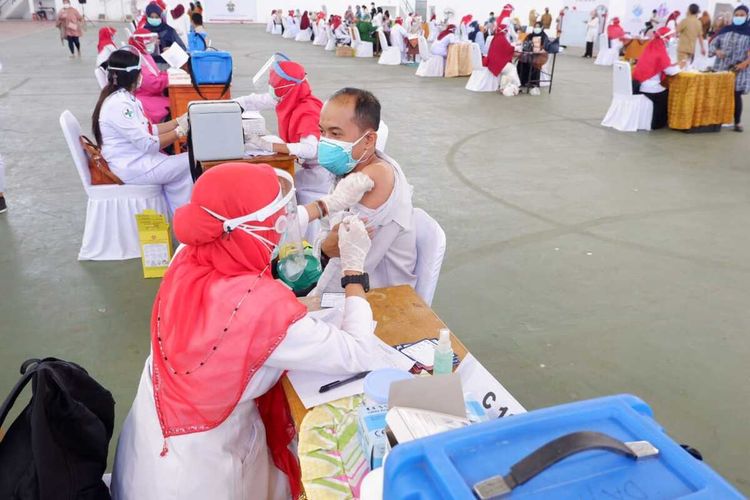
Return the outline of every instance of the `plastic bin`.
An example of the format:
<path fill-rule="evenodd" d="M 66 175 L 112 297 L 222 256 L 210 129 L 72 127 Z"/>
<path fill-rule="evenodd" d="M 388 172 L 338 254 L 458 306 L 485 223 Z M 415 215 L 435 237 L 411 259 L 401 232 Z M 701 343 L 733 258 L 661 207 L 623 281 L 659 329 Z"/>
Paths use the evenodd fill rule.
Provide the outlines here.
<path fill-rule="evenodd" d="M 652 411 L 645 402 L 631 395 L 618 395 L 552 407 L 476 425 L 396 446 L 385 462 L 384 497 L 389 500 L 406 499 L 413 500 L 474 499 L 473 486 L 494 476 L 509 475 L 510 467 L 547 443 L 567 434 L 584 431 L 595 431 L 625 442 L 648 441 L 659 450 L 657 455 L 636 460 L 619 454 L 601 450 L 584 451 L 561 460 L 506 494 L 503 498 L 544 499 L 674 499 L 688 497 L 692 500 L 703 499 L 740 499 L 744 497 L 706 464 L 696 459 L 670 438 L 652 417 Z"/>
<path fill-rule="evenodd" d="M 229 52 L 221 51 L 199 51 L 191 53 L 191 66 L 195 85 L 210 84 L 225 84 L 231 79 L 232 71 L 232 57 Z"/>

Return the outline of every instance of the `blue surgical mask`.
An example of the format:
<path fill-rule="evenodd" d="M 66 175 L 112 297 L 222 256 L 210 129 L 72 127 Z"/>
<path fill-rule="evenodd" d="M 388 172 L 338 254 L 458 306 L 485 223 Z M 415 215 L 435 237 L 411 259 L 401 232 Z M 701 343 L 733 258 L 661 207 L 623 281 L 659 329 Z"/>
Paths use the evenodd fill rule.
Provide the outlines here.
<path fill-rule="evenodd" d="M 162 22 L 161 19 L 157 18 L 148 17 L 147 20 L 148 24 L 155 27 L 159 26 Z"/>
<path fill-rule="evenodd" d="M 533 30 L 533 33 L 536 34 L 541 34 L 542 30 L 542 28 L 535 27 Z"/>
<path fill-rule="evenodd" d="M 356 141 L 352 143 L 325 138 L 320 139 L 318 147 L 318 163 L 330 172 L 337 176 L 343 176 L 351 172 L 362 159 L 354 160 L 352 156 L 352 150 L 355 145 L 365 137 L 364 135 Z"/>
<path fill-rule="evenodd" d="M 734 16 L 733 19 L 733 24 L 737 26 L 741 26 L 745 24 L 747 21 L 747 17 L 741 16 Z"/>

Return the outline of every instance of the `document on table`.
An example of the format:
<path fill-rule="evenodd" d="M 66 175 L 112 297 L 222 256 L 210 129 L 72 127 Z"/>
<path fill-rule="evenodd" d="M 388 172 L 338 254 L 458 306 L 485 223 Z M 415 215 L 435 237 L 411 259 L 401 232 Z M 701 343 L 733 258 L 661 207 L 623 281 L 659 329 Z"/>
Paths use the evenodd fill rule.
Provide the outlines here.
<path fill-rule="evenodd" d="M 287 375 L 304 406 L 308 409 L 338 399 L 363 393 L 364 378 L 323 393 L 319 393 L 320 387 L 329 383 L 348 378 L 354 374 L 343 374 L 335 375 L 299 370 L 291 370 Z M 384 365 L 406 371 L 409 371 L 415 362 L 381 341 L 379 339 L 376 345 L 379 352 L 372 354 L 379 356 L 384 361 Z M 339 309 L 327 309 L 319 311 L 307 313 L 314 317 L 340 325 L 343 318 L 343 312 Z M 377 323 L 373 322 L 373 332 Z"/>
<path fill-rule="evenodd" d="M 169 64 L 171 68 L 180 68 L 189 60 L 189 55 L 177 44 L 173 44 L 161 54 L 162 59 Z"/>

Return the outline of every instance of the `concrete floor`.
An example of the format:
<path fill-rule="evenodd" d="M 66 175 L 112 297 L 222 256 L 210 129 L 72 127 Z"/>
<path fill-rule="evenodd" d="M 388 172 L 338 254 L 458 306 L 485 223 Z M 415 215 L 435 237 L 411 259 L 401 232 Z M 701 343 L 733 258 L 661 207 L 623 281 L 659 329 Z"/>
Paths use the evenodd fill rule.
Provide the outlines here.
<path fill-rule="evenodd" d="M 748 135 L 729 132 L 689 136 L 680 132 L 620 133 L 598 126 L 610 101 L 610 70 L 580 59 L 575 51 L 559 58 L 553 94 L 512 98 L 464 91 L 465 79 L 417 79 L 413 68 L 377 66 L 374 61 L 337 58 L 317 47 L 274 38 L 251 26 L 211 26 L 215 46 L 232 51 L 235 63 L 233 94 L 250 92 L 250 76 L 277 49 L 306 65 L 314 92 L 323 98 L 342 86 L 365 86 L 379 96 L 390 131 L 388 152 L 399 160 L 414 188 L 414 205 L 425 208 L 443 225 L 448 237 L 448 251 L 433 308 L 528 409 L 615 393 L 630 392 L 651 403 L 657 418 L 676 439 L 699 448 L 712 466 L 746 493 L 750 493 L 750 425 L 749 317 L 750 265 L 747 261 L 750 179 Z M 93 75 L 95 33 L 91 28 L 84 38 L 84 60 L 69 60 L 50 26 L 0 23 L 0 151 L 7 161 L 9 213 L 0 216 L 0 340 L 0 392 L 9 390 L 18 375 L 18 365 L 29 356 L 56 356 L 81 363 L 116 396 L 118 429 L 130 406 L 149 346 L 148 319 L 158 281 L 142 279 L 140 261 L 97 263 L 76 261 L 83 225 L 86 199 L 58 126 L 58 116 L 69 108 L 88 130 L 98 91 Z"/>

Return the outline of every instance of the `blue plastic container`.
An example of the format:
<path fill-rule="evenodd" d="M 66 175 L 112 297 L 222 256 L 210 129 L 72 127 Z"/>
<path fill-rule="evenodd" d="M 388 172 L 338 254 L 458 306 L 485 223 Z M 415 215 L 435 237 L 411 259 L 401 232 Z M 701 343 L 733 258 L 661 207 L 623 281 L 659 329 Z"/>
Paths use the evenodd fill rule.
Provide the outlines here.
<path fill-rule="evenodd" d="M 191 54 L 191 63 L 194 82 L 196 85 L 209 84 L 225 84 L 230 80 L 232 73 L 232 57 L 229 52 L 219 51 L 198 51 Z"/>
<path fill-rule="evenodd" d="M 201 51 L 205 51 L 207 48 L 207 40 L 206 42 L 207 35 L 204 33 L 189 32 L 188 35 L 188 52 Z"/>
<path fill-rule="evenodd" d="M 404 499 L 413 500 L 474 499 L 472 485 L 495 476 L 506 476 L 511 466 L 545 444 L 566 434 L 582 431 L 600 432 L 622 441 L 648 441 L 660 451 L 658 455 L 637 460 L 606 451 L 585 451 L 562 460 L 513 490 L 506 498 L 543 499 L 672 499 L 688 497 L 692 500 L 744 498 L 741 494 L 704 463 L 694 458 L 669 437 L 654 419 L 652 411 L 646 403 L 632 395 L 619 395 L 562 405 L 475 425 L 397 446 L 391 452 L 385 464 L 384 498 L 390 500 Z"/>

